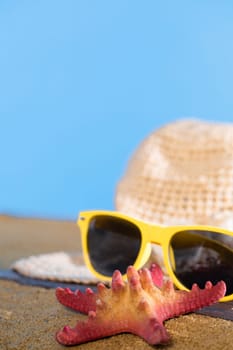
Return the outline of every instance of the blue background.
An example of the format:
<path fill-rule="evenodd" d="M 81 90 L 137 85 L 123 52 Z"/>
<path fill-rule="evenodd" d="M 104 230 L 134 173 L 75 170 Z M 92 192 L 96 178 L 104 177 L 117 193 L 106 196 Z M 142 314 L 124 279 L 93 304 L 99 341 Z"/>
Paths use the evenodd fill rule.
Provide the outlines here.
<path fill-rule="evenodd" d="M 165 1 L 130 1 L 46 0 L 36 1 L 0 0 L 0 153 L 1 157 L 0 178 L 0 213 L 51 218 L 76 219 L 79 210 L 97 208 L 112 209 L 116 183 L 121 176 L 131 155 L 140 142 L 155 128 L 179 118 L 194 116 L 208 120 L 233 121 L 233 1 Z"/>

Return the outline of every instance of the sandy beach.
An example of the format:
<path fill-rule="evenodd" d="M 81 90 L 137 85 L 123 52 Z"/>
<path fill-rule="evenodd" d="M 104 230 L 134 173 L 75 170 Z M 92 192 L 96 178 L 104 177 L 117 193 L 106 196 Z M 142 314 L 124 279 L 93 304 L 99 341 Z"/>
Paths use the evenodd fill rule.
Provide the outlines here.
<path fill-rule="evenodd" d="M 7 280 L 0 280 L 0 350 L 30 350 L 43 349 L 49 350 L 66 349 L 56 342 L 55 335 L 58 330 L 67 324 L 74 326 L 78 320 L 82 320 L 85 316 L 70 310 L 59 304 L 55 297 L 55 290 L 21 284 Z M 170 344 L 163 346 L 151 346 L 138 337 L 131 334 L 123 334 L 76 346 L 72 349 L 99 349 L 103 350 L 116 349 L 128 350 L 137 348 L 143 350 L 155 348 L 160 348 L 172 350 L 193 349 L 197 350 L 211 348 L 211 350 L 224 349 L 228 350 L 233 348 L 232 342 L 233 336 L 233 325 L 232 321 L 192 313 L 188 315 L 182 316 L 166 321 L 165 325 L 171 337 Z M 35 254 L 52 252 L 61 250 L 68 251 L 73 250 L 75 245 L 80 250 L 80 242 L 77 228 L 74 222 L 64 222 L 34 219 L 15 218 L 4 216 L 0 218 L 0 269 L 8 269 L 12 262 L 19 258 Z"/>

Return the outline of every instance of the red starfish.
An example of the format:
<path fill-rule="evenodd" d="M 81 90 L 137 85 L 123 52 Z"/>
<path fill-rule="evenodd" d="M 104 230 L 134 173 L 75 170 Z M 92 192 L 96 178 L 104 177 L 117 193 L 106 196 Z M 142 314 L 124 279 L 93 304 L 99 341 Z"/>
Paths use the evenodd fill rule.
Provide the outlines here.
<path fill-rule="evenodd" d="M 151 269 L 143 269 L 137 272 L 131 265 L 127 270 L 127 275 L 128 283 L 123 281 L 121 273 L 118 270 L 113 273 L 111 288 L 106 287 L 103 283 L 99 283 L 97 287 L 97 293 L 95 293 L 89 288 L 87 288 L 85 294 L 78 290 L 73 292 L 69 289 L 57 288 L 56 293 L 57 299 L 64 305 L 80 312 L 88 314 L 87 320 L 78 322 L 74 328 L 66 326 L 56 334 L 56 338 L 61 344 L 68 345 L 74 345 L 121 333 L 126 332 L 135 334 L 143 338 L 150 344 L 166 343 L 170 338 L 163 324 L 164 321 L 175 316 L 193 311 L 216 302 L 225 295 L 226 287 L 223 281 L 219 282 L 213 287 L 211 282 L 207 282 L 204 289 L 200 289 L 195 283 L 190 292 L 184 291 L 177 291 L 170 280 L 163 282 L 163 275 L 160 268 L 156 265 L 152 265 Z"/>

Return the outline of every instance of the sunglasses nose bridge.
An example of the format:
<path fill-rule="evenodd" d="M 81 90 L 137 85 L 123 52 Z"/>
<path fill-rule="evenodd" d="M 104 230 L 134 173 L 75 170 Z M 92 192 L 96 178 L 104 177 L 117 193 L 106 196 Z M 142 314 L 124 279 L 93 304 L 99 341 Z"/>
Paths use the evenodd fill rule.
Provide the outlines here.
<path fill-rule="evenodd" d="M 155 225 L 151 226 L 150 227 L 148 233 L 148 238 L 151 244 L 152 243 L 162 245 L 164 240 L 164 235 L 165 231 L 164 227 Z"/>

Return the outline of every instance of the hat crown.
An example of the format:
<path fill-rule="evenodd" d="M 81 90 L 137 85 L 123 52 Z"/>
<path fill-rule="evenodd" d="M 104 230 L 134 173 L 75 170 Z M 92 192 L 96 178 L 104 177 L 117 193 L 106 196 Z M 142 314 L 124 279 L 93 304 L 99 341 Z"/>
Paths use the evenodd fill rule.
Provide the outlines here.
<path fill-rule="evenodd" d="M 131 159 L 124 175 L 117 186 L 116 197 L 116 208 L 131 215 L 153 222 L 168 224 L 193 223 L 226 226 L 226 221 L 233 216 L 233 124 L 208 122 L 195 119 L 183 119 L 167 125 L 151 133 L 139 146 Z"/>

